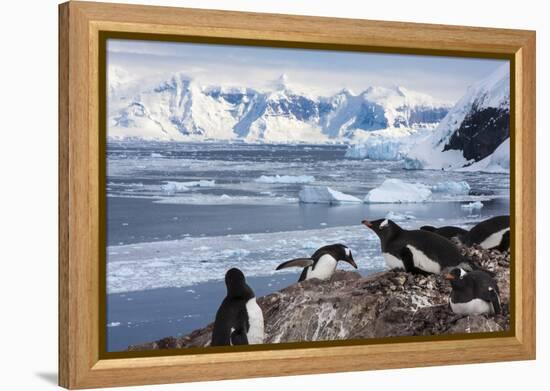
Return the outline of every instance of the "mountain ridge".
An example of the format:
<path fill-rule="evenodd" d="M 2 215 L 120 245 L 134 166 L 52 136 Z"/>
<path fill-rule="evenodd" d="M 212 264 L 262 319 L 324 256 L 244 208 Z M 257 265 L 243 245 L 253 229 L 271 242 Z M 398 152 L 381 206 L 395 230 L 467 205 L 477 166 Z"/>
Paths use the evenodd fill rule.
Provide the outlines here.
<path fill-rule="evenodd" d="M 109 75 L 108 137 L 115 139 L 127 139 L 197 141 L 206 139 L 272 142 L 321 142 L 358 140 L 374 133 L 382 131 L 398 136 L 408 135 L 420 129 L 433 129 L 451 108 L 446 102 L 439 102 L 427 94 L 408 90 L 402 87 L 369 87 L 356 95 L 346 88 L 330 96 L 320 96 L 297 90 L 290 85 L 285 74 L 271 84 L 271 88 L 263 90 L 234 86 L 204 86 L 184 73 L 180 72 L 148 86 L 133 81 L 122 71 L 115 68 Z"/>

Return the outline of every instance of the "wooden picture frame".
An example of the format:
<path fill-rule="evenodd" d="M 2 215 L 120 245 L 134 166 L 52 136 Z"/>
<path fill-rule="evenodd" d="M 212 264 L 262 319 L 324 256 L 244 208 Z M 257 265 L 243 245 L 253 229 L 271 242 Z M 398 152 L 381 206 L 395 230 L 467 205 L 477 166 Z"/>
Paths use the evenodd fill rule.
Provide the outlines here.
<path fill-rule="evenodd" d="M 73 1 L 59 5 L 59 384 L 69 389 L 303 374 L 534 359 L 535 351 L 535 32 L 531 31 L 282 15 L 96 3 Z M 100 118 L 105 102 L 99 99 L 100 80 L 105 80 L 100 67 L 102 36 L 105 32 L 121 34 L 155 34 L 168 38 L 183 37 L 200 42 L 246 42 L 259 45 L 290 47 L 327 47 L 344 50 L 505 58 L 512 62 L 511 85 L 512 173 L 511 192 L 513 278 L 511 284 L 513 314 L 512 332 L 500 337 L 452 338 L 427 341 L 420 338 L 373 341 L 364 344 L 298 346 L 182 355 L 118 356 L 105 357 L 100 348 L 103 338 L 99 330 L 105 316 L 100 310 L 102 285 L 100 258 L 104 243 L 101 239 L 101 211 L 105 211 L 101 172 L 105 168 Z"/>

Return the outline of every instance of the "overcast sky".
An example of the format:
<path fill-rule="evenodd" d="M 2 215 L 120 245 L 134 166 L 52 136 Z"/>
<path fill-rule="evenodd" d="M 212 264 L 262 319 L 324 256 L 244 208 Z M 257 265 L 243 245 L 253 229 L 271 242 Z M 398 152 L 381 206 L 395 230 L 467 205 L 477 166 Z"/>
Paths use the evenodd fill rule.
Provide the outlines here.
<path fill-rule="evenodd" d="M 283 73 L 287 75 L 289 84 L 293 87 L 321 95 L 327 95 L 346 88 L 358 93 L 370 86 L 402 86 L 408 89 L 426 93 L 443 101 L 454 102 L 462 96 L 470 84 L 488 75 L 507 61 L 488 59 L 365 53 L 334 51 L 272 48 L 229 45 L 195 44 L 129 40 L 109 40 L 107 46 L 109 67 L 114 65 L 124 69 L 134 78 L 150 77 L 178 72 L 184 72 L 205 85 L 220 85 L 266 88 Z"/>

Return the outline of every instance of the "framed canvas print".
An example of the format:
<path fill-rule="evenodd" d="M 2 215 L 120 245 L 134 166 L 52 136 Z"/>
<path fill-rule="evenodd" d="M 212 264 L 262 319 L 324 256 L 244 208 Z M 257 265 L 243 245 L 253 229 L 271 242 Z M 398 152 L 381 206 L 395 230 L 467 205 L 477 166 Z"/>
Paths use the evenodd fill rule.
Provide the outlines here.
<path fill-rule="evenodd" d="M 83 388 L 528 359 L 535 358 L 535 32 L 527 31 L 79 2 L 60 4 L 60 362 L 60 385 L 69 388 Z"/>

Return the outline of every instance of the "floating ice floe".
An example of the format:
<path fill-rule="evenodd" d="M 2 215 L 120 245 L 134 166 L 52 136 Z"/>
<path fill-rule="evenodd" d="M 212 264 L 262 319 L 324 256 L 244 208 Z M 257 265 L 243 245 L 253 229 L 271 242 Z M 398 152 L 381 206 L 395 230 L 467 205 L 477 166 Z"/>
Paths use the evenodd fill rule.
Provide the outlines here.
<path fill-rule="evenodd" d="M 428 186 L 420 183 L 408 183 L 398 179 L 386 179 L 380 186 L 369 191 L 364 200 L 365 203 L 414 203 L 425 202 L 429 200 L 432 194 L 432 192 Z"/>
<path fill-rule="evenodd" d="M 342 193 L 331 188 L 327 186 L 313 186 L 307 185 L 302 187 L 302 189 L 299 193 L 299 198 L 300 202 L 305 203 L 333 204 L 354 203 L 361 203 L 360 199 L 354 196 Z"/>
<path fill-rule="evenodd" d="M 477 202 L 472 202 L 467 204 L 463 204 L 462 203 L 461 208 L 469 210 L 478 210 L 483 208 L 483 203 L 479 201 L 475 201 Z"/>
<path fill-rule="evenodd" d="M 199 180 L 197 181 L 180 182 L 172 181 L 166 181 L 161 187 L 162 192 L 166 194 L 172 194 L 189 191 L 189 187 L 211 187 L 215 185 L 215 180 Z"/>
<path fill-rule="evenodd" d="M 182 183 L 178 182 L 175 182 L 169 181 L 162 185 L 161 184 L 161 189 L 163 193 L 169 194 L 173 194 L 181 192 L 185 192 L 189 190 L 189 188 Z"/>
<path fill-rule="evenodd" d="M 150 157 L 153 158 L 162 158 L 163 156 L 163 155 L 159 153 L 154 153 L 154 152 L 150 154 Z"/>
<path fill-rule="evenodd" d="M 117 327 L 121 325 L 121 323 L 119 322 L 111 322 L 107 324 L 107 327 Z"/>
<path fill-rule="evenodd" d="M 385 218 L 388 219 L 395 221 L 401 221 L 414 220 L 415 216 L 410 214 L 404 213 L 400 213 L 392 211 L 390 211 L 390 212 L 386 214 Z"/>
<path fill-rule="evenodd" d="M 459 182 L 451 181 L 447 181 L 445 182 L 441 182 L 431 186 L 431 191 L 435 193 L 444 193 L 450 195 L 468 195 L 471 189 L 470 185 L 465 181 L 457 181 Z"/>
<path fill-rule="evenodd" d="M 315 177 L 308 175 L 301 175 L 297 176 L 287 175 L 281 175 L 269 176 L 263 175 L 256 179 L 255 178 L 255 182 L 264 183 L 276 183 L 293 184 L 297 184 L 310 183 L 315 181 Z"/>

